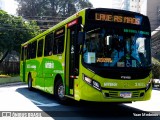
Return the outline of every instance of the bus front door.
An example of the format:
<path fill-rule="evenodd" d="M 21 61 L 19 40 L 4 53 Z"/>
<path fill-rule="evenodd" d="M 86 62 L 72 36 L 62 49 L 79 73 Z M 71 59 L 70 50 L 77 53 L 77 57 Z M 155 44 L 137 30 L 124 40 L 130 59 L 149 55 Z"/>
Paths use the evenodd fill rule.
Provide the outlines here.
<path fill-rule="evenodd" d="M 78 30 L 78 25 L 76 25 L 72 26 L 72 27 L 68 29 L 68 43 L 67 41 L 68 46 L 67 44 L 68 56 L 66 62 L 67 62 L 66 65 L 68 65 L 69 70 L 66 70 L 67 74 L 66 72 L 67 75 L 66 76 L 66 94 L 72 96 L 74 96 L 74 80 L 76 80 L 78 76 L 79 72 L 79 45 L 77 44 L 77 40 L 78 34 L 77 36 Z"/>

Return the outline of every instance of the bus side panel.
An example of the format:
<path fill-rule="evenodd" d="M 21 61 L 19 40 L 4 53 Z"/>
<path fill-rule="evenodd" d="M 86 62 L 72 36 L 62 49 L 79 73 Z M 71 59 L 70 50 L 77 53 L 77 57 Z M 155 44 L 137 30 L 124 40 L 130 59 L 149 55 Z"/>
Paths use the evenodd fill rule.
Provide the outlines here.
<path fill-rule="evenodd" d="M 56 75 L 60 74 L 59 75 L 63 78 L 61 79 L 64 79 L 64 69 L 62 65 L 62 56 L 52 55 L 54 56 L 50 56 L 48 57 L 43 59 L 43 73 L 44 77 L 43 75 L 44 79 L 44 91 L 48 92 L 49 93 L 53 93 L 54 85 L 54 81 L 56 77 Z"/>
<path fill-rule="evenodd" d="M 36 84 L 36 80 L 37 72 L 39 68 L 38 66 L 40 66 L 40 62 L 37 60 L 33 59 L 31 60 L 27 60 L 26 63 L 26 74 L 24 75 L 26 75 L 25 79 L 26 77 L 25 81 L 28 82 L 28 75 L 31 74 L 32 80 L 32 85 L 34 88 Z M 42 86 L 41 83 L 40 81 L 40 86 Z"/>
<path fill-rule="evenodd" d="M 35 87 L 39 89 L 44 90 L 44 84 L 43 71 L 43 60 L 42 59 L 44 58 L 39 58 L 38 61 L 39 62 L 38 65 L 40 66 L 37 66 L 37 71 L 36 69 L 37 74 L 36 72 L 35 84 L 33 83 Z"/>

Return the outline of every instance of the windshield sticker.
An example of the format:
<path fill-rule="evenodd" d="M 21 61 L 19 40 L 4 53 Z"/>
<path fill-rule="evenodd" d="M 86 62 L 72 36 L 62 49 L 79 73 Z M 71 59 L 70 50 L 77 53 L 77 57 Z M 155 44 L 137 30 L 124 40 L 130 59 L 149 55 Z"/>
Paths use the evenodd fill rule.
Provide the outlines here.
<path fill-rule="evenodd" d="M 125 63 L 123 62 L 117 62 L 117 67 L 125 67 Z"/>
<path fill-rule="evenodd" d="M 110 58 L 99 58 L 98 57 L 97 62 L 112 62 L 112 59 Z"/>
<path fill-rule="evenodd" d="M 94 52 L 87 52 L 84 59 L 85 59 L 85 62 L 91 64 L 92 63 L 96 63 L 96 53 Z"/>
<path fill-rule="evenodd" d="M 126 67 L 131 67 L 131 64 L 129 60 L 126 60 Z"/>
<path fill-rule="evenodd" d="M 136 67 L 136 60 L 132 60 L 132 67 Z"/>

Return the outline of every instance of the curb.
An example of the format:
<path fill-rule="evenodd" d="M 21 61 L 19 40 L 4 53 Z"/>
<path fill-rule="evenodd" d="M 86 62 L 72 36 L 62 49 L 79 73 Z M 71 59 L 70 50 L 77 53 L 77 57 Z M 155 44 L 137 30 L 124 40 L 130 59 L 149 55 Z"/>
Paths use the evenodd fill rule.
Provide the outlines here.
<path fill-rule="evenodd" d="M 13 83 L 8 83 L 0 84 L 0 87 L 7 87 L 10 86 L 8 87 L 12 86 L 25 85 L 27 84 L 23 82 L 15 82 Z"/>

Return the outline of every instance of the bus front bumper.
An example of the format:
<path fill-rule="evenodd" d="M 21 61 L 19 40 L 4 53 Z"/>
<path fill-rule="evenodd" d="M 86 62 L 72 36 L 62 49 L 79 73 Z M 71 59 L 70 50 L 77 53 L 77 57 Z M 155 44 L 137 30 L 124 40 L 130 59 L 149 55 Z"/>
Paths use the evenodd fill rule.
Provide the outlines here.
<path fill-rule="evenodd" d="M 118 89 L 112 89 L 102 88 L 101 91 L 98 90 L 90 86 L 86 86 L 88 85 L 84 86 L 80 89 L 79 94 L 79 99 L 82 100 L 88 101 L 103 102 L 125 102 L 142 101 L 149 100 L 151 97 L 152 85 L 149 86 L 148 89 Z"/>

